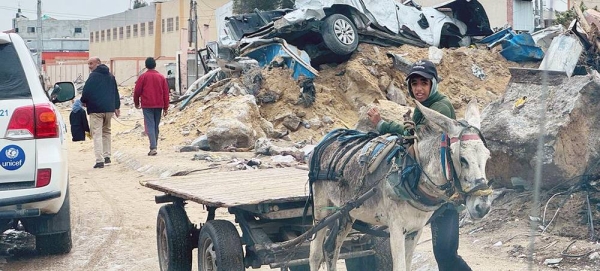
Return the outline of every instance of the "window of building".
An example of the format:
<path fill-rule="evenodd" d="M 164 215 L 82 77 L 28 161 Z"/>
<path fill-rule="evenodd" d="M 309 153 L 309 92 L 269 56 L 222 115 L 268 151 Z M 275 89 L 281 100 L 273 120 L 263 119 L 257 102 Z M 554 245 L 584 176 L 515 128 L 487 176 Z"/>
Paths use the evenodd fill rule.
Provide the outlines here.
<path fill-rule="evenodd" d="M 90 43 L 93 43 L 94 41 L 94 33 L 92 32 L 90 32 Z"/>
<path fill-rule="evenodd" d="M 179 19 L 178 15 L 175 19 L 175 30 L 179 30 L 179 22 L 180 24 Z"/>
<path fill-rule="evenodd" d="M 95 38 L 96 42 L 100 42 L 100 40 L 99 31 L 96 31 L 95 34 Z"/>
<path fill-rule="evenodd" d="M 172 32 L 174 29 L 174 23 L 173 18 L 168 18 L 167 21 L 167 32 Z"/>
<path fill-rule="evenodd" d="M 82 28 L 80 27 L 76 27 L 75 26 L 74 31 L 75 34 L 82 33 Z"/>
<path fill-rule="evenodd" d="M 105 40 L 105 32 L 103 29 L 101 32 L 101 42 L 104 42 Z"/>
<path fill-rule="evenodd" d="M 164 33 L 166 28 L 165 25 L 166 27 L 165 23 L 165 19 L 162 19 L 161 29 L 161 33 L 162 31 Z"/>
<path fill-rule="evenodd" d="M 112 32 L 113 36 L 113 38 L 111 39 L 116 40 L 117 40 L 117 28 L 115 28 L 117 27 L 113 28 Z"/>
<path fill-rule="evenodd" d="M 119 29 L 119 38 L 121 41 L 124 37 L 124 29 L 125 28 L 121 27 Z"/>
<path fill-rule="evenodd" d="M 138 24 L 134 24 L 133 27 L 133 37 L 137 37 L 138 35 Z"/>
<path fill-rule="evenodd" d="M 148 35 L 153 35 L 154 33 L 154 22 L 148 22 Z"/>
<path fill-rule="evenodd" d="M 111 31 L 112 30 L 108 29 L 106 31 L 106 40 L 109 41 L 111 40 Z"/>
<path fill-rule="evenodd" d="M 146 36 L 145 35 L 146 24 L 144 23 L 140 23 L 140 36 L 142 37 Z"/>
<path fill-rule="evenodd" d="M 131 38 L 131 26 L 129 25 L 127 26 L 126 27 L 126 38 Z"/>
<path fill-rule="evenodd" d="M 27 27 L 27 33 L 35 33 L 36 31 L 35 32 L 35 27 Z"/>

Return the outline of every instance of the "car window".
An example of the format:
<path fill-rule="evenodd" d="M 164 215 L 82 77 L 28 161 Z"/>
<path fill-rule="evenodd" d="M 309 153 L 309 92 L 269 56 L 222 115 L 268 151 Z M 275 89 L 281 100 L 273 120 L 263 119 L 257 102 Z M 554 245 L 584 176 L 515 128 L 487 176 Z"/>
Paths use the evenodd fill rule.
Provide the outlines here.
<path fill-rule="evenodd" d="M 31 98 L 31 94 L 24 70 L 22 66 L 16 50 L 13 44 L 10 43 L 6 44 L 0 44 L 0 100 L 7 99 Z"/>

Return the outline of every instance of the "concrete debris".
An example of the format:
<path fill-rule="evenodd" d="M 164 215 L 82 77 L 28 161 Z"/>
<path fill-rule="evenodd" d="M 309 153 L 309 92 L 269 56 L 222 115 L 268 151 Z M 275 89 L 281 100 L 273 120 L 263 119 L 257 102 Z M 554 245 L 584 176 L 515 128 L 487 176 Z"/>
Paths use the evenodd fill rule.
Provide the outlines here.
<path fill-rule="evenodd" d="M 472 64 L 471 68 L 473 75 L 481 80 L 483 80 L 485 79 L 487 75 L 485 73 L 483 69 L 475 64 Z"/>
<path fill-rule="evenodd" d="M 207 135 L 202 135 L 194 140 L 191 144 L 191 146 L 196 146 L 201 150 L 206 151 L 210 151 L 210 146 L 208 143 L 208 139 Z"/>
<path fill-rule="evenodd" d="M 179 147 L 179 152 L 196 152 L 200 150 L 201 149 L 197 146 L 184 146 L 180 148 Z"/>

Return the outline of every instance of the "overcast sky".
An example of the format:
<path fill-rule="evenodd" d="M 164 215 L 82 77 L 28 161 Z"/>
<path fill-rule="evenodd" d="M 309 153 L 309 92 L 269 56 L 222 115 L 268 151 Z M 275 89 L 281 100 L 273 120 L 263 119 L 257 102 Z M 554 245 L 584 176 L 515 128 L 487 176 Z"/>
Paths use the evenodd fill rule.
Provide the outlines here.
<path fill-rule="evenodd" d="M 57 19 L 68 19 L 75 20 L 80 19 L 87 20 L 108 15 L 125 11 L 130 7 L 130 0 L 42 0 L 42 13 Z M 37 17 L 37 0 L 0 0 L 0 31 L 12 29 L 12 18 L 14 18 L 20 5 L 23 15 L 34 21 Z"/>

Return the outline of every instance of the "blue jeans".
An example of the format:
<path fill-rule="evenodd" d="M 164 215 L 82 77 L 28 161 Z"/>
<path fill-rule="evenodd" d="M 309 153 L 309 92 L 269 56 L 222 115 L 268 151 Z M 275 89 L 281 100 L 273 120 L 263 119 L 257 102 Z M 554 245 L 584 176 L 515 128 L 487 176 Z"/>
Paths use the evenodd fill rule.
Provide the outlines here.
<path fill-rule="evenodd" d="M 146 133 L 148 136 L 150 144 L 150 150 L 157 150 L 157 144 L 159 132 L 159 127 L 160 121 L 162 114 L 162 108 L 142 108 L 143 112 L 145 129 Z"/>

